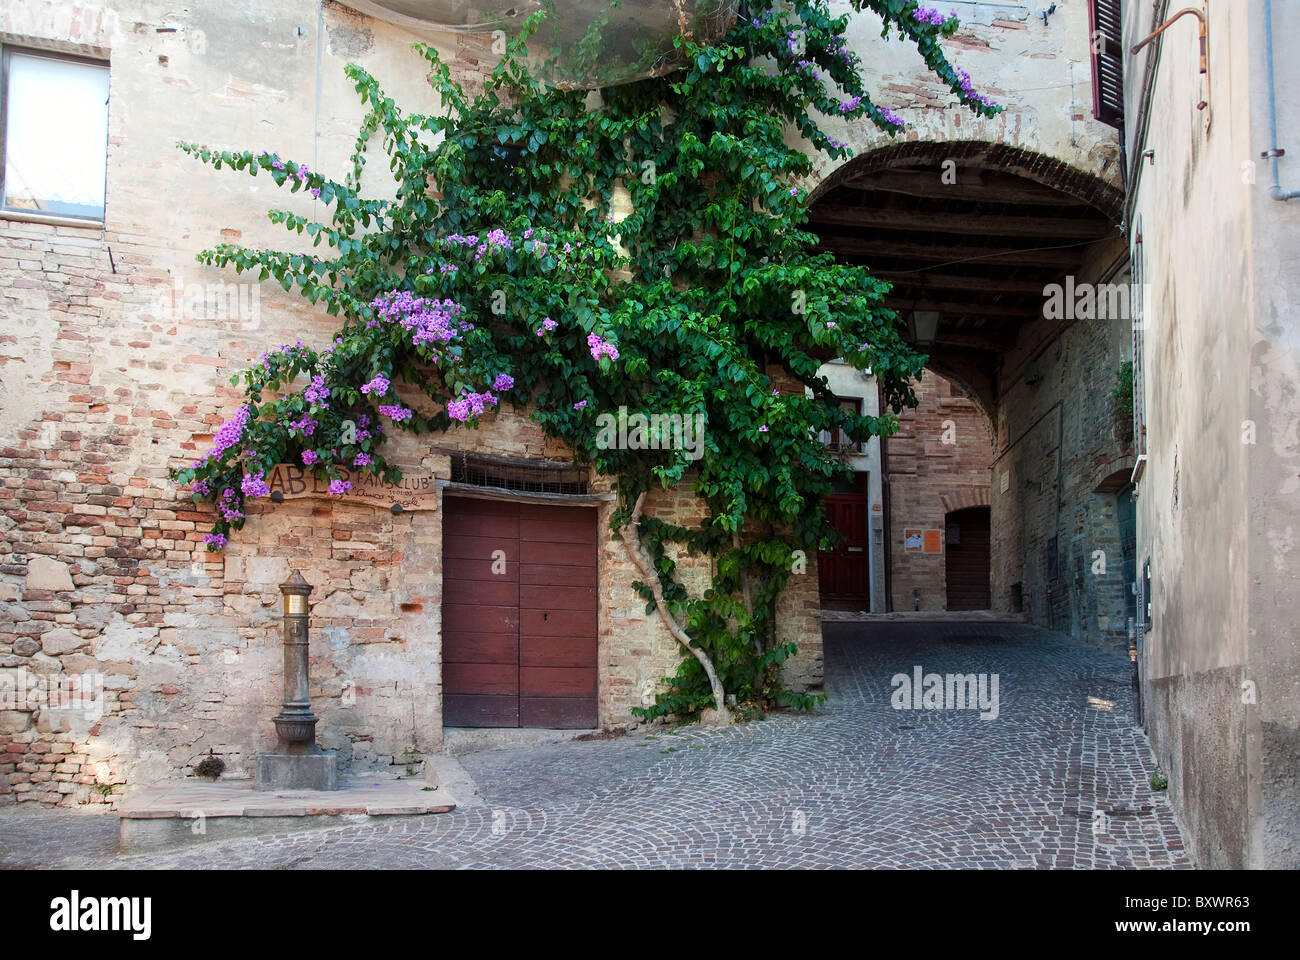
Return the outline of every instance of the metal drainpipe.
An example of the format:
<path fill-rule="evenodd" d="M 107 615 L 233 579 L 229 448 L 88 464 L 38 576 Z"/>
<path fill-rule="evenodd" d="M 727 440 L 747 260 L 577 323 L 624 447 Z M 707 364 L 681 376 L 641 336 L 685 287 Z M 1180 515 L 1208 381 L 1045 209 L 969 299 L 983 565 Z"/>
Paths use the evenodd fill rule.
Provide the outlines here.
<path fill-rule="evenodd" d="M 1125 223 L 1132 224 L 1134 217 L 1134 210 L 1144 169 L 1143 155 L 1149 128 L 1151 103 L 1154 95 L 1154 85 L 1163 40 L 1161 36 L 1154 43 L 1153 49 L 1149 51 L 1145 59 L 1142 84 L 1138 105 L 1138 113 L 1134 129 L 1136 133 L 1131 159 L 1132 165 L 1127 181 L 1127 200 L 1125 208 Z M 1157 0 L 1153 12 L 1153 26 L 1165 21 L 1170 0 Z"/>
<path fill-rule="evenodd" d="M 1279 160 L 1286 152 L 1278 148 L 1277 125 L 1277 116 L 1273 51 L 1272 8 L 1272 0 L 1265 0 L 1264 18 L 1265 24 L 1266 66 L 1268 81 L 1268 96 L 1270 127 L 1270 149 L 1260 156 L 1270 161 L 1272 169 L 1272 183 L 1270 194 L 1274 200 L 1283 202 L 1300 198 L 1300 190 L 1284 191 L 1280 182 Z"/>

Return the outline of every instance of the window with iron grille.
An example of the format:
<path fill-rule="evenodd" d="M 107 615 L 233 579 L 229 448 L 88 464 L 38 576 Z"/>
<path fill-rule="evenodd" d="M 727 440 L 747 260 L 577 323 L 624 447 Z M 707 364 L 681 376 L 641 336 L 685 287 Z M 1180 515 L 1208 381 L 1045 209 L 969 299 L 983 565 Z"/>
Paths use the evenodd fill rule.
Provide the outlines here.
<path fill-rule="evenodd" d="M 568 464 L 523 461 L 510 458 L 462 453 L 451 455 L 451 482 L 476 486 L 527 493 L 582 495 L 588 494 L 588 470 Z"/>
<path fill-rule="evenodd" d="M 1121 0 L 1089 0 L 1090 32 L 1092 71 L 1093 111 L 1094 117 L 1104 123 L 1118 128 L 1123 125 L 1124 107 L 1122 76 Z"/>
<path fill-rule="evenodd" d="M 106 62 L 6 45 L 0 49 L 0 166 L 0 211 L 102 222 L 104 217 L 108 124 L 109 67 Z"/>

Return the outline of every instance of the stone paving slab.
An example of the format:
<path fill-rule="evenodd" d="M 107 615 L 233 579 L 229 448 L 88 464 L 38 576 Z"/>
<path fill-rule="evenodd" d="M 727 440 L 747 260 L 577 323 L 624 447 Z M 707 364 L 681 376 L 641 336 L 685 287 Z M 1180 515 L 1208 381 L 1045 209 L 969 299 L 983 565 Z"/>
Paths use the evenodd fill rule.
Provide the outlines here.
<path fill-rule="evenodd" d="M 342 781 L 338 791 L 286 790 L 258 791 L 252 781 L 230 781 L 209 783 L 191 779 L 157 783 L 121 805 L 117 813 L 123 819 L 194 818 L 197 810 L 206 818 L 235 817 L 294 817 L 356 815 L 379 816 L 438 814 L 450 812 L 456 805 L 448 789 L 432 789 L 424 779 L 353 779 Z"/>
<path fill-rule="evenodd" d="M 435 787 L 420 779 L 345 779 L 336 791 L 300 790 L 261 791 L 250 781 L 206 782 L 192 779 L 157 783 L 119 807 L 119 854 L 151 854 L 271 834 L 287 835 L 304 831 L 336 828 L 342 825 L 360 826 L 388 819 L 417 819 L 450 812 L 457 807 L 449 790 Z"/>

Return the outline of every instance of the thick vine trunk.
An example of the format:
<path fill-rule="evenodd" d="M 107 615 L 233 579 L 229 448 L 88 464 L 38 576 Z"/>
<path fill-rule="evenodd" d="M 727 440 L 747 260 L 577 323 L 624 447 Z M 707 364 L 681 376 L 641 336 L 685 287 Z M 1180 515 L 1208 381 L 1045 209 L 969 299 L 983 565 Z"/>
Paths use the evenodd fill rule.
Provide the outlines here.
<path fill-rule="evenodd" d="M 690 636 L 667 608 L 663 595 L 662 583 L 651 561 L 642 548 L 639 533 L 639 525 L 647 492 L 642 492 L 637 499 L 631 516 L 621 532 L 627 553 L 640 572 L 645 583 L 650 587 L 658 613 L 674 639 L 696 658 L 704 670 L 708 678 L 715 703 L 715 711 L 704 711 L 701 721 L 723 725 L 730 723 L 730 714 L 726 704 L 725 691 L 709 656 L 704 650 L 692 645 Z"/>
<path fill-rule="evenodd" d="M 739 572 L 739 576 L 744 603 L 751 622 L 753 618 L 753 606 L 748 569 L 742 565 Z M 755 634 L 754 641 L 755 655 L 761 657 L 763 653 L 761 638 Z M 734 532 L 732 538 L 733 546 L 739 555 L 741 547 L 741 541 L 739 532 Z"/>

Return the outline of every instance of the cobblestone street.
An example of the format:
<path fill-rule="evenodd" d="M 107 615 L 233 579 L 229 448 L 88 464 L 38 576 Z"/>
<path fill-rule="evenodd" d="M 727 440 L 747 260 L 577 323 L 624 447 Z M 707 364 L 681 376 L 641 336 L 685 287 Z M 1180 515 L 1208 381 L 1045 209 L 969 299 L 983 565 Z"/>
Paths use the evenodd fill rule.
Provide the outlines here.
<path fill-rule="evenodd" d="M 116 817 L 0 808 L 0 867 L 245 868 L 665 867 L 1105 868 L 1190 866 L 1165 794 L 1151 792 L 1147 778 L 1154 765 L 1146 738 L 1132 720 L 1130 664 L 1125 656 L 1076 645 L 1041 629 L 999 622 L 826 624 L 827 705 L 812 716 L 785 715 L 724 729 L 652 729 L 614 740 L 529 745 L 477 752 L 460 758 L 485 802 L 421 820 L 356 826 L 205 844 L 165 854 L 116 858 Z M 978 709 L 894 710 L 890 677 L 920 665 L 926 673 L 997 674 L 998 717 L 982 721 Z"/>

